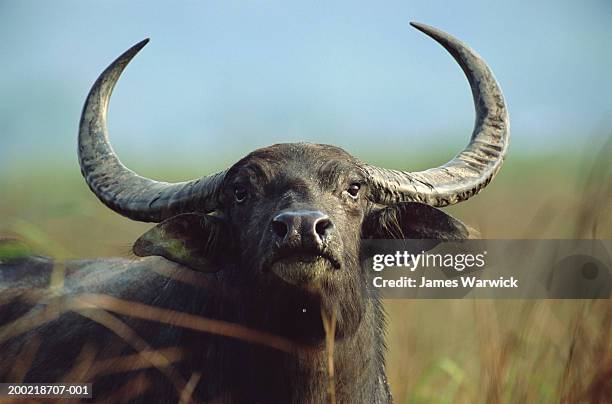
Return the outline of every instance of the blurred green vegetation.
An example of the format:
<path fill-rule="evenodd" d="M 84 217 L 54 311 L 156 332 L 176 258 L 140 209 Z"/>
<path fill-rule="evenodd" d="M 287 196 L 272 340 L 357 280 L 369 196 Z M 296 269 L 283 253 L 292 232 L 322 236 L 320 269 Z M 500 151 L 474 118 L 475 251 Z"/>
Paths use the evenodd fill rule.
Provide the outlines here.
<path fill-rule="evenodd" d="M 63 258 L 76 258 L 98 256 L 124 256 L 129 253 L 131 244 L 151 225 L 127 220 L 104 207 L 87 188 L 76 164 L 47 164 L 40 162 L 26 167 L 11 166 L 0 174 L 0 237 L 12 237 L 24 239 L 42 253 Z M 590 168 L 582 154 L 569 155 L 552 154 L 533 157 L 510 157 L 495 180 L 483 192 L 466 203 L 444 209 L 479 230 L 485 238 L 562 238 L 585 237 L 576 227 L 579 209 L 588 208 L 585 191 L 588 187 L 599 189 L 605 186 L 609 176 L 594 180 L 586 178 Z M 137 172 L 155 179 L 174 181 L 195 178 L 219 169 L 230 163 L 206 164 L 202 167 L 173 164 L 169 161 L 154 167 L 133 167 Z M 426 155 L 400 164 L 400 158 L 370 156 L 367 161 L 389 167 L 416 170 L 442 163 L 450 158 L 449 153 Z M 597 237 L 608 238 L 612 235 L 610 206 L 600 218 Z"/>
<path fill-rule="evenodd" d="M 34 250 L 26 243 L 22 241 L 18 240 L 4 240 L 0 239 L 0 262 L 5 261 L 10 261 L 19 258 L 26 257 L 34 253 Z"/>

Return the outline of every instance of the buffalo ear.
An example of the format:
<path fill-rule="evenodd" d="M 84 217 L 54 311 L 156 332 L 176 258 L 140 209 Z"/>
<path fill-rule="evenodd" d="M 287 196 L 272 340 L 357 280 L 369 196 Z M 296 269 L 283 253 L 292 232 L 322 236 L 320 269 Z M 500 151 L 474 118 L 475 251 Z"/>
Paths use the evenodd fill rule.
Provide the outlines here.
<path fill-rule="evenodd" d="M 367 217 L 362 228 L 362 237 L 369 239 L 418 239 L 441 240 L 461 240 L 478 237 L 478 232 L 454 218 L 435 208 L 425 204 L 413 202 L 401 202 L 373 212 Z"/>
<path fill-rule="evenodd" d="M 167 259 L 184 265 L 196 270 L 208 272 L 216 272 L 219 268 L 219 264 L 222 252 L 220 246 L 227 248 L 228 231 L 223 220 L 214 216 L 196 213 L 187 213 L 172 217 L 162 222 L 141 236 L 135 243 L 132 250 L 139 257 L 152 256 L 161 256 Z"/>

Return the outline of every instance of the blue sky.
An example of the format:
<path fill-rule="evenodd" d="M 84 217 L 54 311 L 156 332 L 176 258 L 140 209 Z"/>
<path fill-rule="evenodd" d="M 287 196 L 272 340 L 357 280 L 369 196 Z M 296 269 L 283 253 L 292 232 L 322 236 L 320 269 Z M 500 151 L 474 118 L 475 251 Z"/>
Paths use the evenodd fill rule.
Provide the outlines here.
<path fill-rule="evenodd" d="M 206 159 L 235 161 L 249 150 L 276 142 L 307 141 L 337 144 L 361 157 L 386 153 L 410 156 L 425 150 L 459 150 L 468 140 L 474 117 L 469 88 L 458 66 L 440 46 L 408 25 L 409 21 L 423 22 L 445 30 L 470 44 L 491 66 L 503 88 L 510 110 L 513 133 L 512 148 L 518 154 L 580 149 L 594 133 L 612 129 L 612 2 L 606 0 L 472 1 L 305 2 L 267 1 L 166 2 L 158 1 L 0 1 L 0 160 L 15 165 L 31 159 L 76 162 L 76 130 L 84 98 L 98 74 L 119 54 L 146 36 L 152 40 L 123 74 L 112 99 L 109 117 L 112 142 L 123 160 L 131 166 L 155 164 L 161 154 L 167 157 L 163 164 L 179 163 L 204 164 Z"/>

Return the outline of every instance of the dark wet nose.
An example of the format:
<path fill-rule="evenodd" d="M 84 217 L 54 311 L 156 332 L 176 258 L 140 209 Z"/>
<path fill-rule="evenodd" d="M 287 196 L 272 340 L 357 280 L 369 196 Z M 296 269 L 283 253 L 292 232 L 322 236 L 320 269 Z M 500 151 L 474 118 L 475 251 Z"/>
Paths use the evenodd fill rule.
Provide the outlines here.
<path fill-rule="evenodd" d="M 320 211 L 298 210 L 294 211 L 285 211 L 280 213 L 273 218 L 271 224 L 274 235 L 281 246 L 294 247 L 300 247 L 319 246 L 323 244 L 330 235 L 334 227 L 332 222 L 328 216 Z"/>

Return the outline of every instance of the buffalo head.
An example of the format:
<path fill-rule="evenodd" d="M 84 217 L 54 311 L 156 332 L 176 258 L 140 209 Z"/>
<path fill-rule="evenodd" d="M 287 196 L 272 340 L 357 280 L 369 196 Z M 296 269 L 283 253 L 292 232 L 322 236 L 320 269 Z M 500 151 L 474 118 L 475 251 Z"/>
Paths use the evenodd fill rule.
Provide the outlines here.
<path fill-rule="evenodd" d="M 492 180 L 501 166 L 508 146 L 509 121 L 502 93 L 491 71 L 480 57 L 462 42 L 434 28 L 419 24 L 412 25 L 439 42 L 457 61 L 465 73 L 471 86 L 476 112 L 476 122 L 470 142 L 465 149 L 445 165 L 419 172 L 407 172 L 373 166 L 361 161 L 337 147 L 317 144 L 279 144 L 254 151 L 226 170 L 191 181 L 171 184 L 141 177 L 123 166 L 111 148 L 107 135 L 106 114 L 111 92 L 124 68 L 147 41 L 140 42 L 115 60 L 100 76 L 89 93 L 81 118 L 79 138 L 79 157 L 82 172 L 90 188 L 105 205 L 117 212 L 134 220 L 160 223 L 135 242 L 134 251 L 139 256 L 159 255 L 197 270 L 209 271 L 221 269 L 236 284 L 248 284 L 267 308 L 267 315 L 294 316 L 297 311 L 309 309 L 319 315 L 320 308 L 337 310 L 339 333 L 351 332 L 358 324 L 364 312 L 363 284 L 364 276 L 359 269 L 362 238 L 400 238 L 463 239 L 469 236 L 469 228 L 436 208 L 464 201 L 478 193 Z"/>

